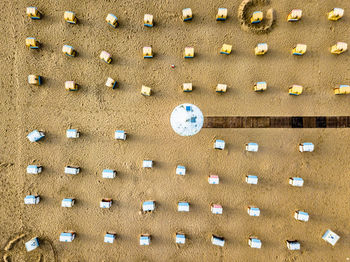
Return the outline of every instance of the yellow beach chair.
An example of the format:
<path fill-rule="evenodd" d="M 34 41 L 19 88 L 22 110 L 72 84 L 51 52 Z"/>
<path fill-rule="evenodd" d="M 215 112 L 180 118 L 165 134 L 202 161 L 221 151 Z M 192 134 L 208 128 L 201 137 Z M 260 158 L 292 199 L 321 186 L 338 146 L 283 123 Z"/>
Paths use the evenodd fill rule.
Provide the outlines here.
<path fill-rule="evenodd" d="M 263 12 L 259 11 L 255 11 L 252 16 L 250 22 L 252 23 L 250 24 L 255 24 L 260 23 L 263 19 Z"/>
<path fill-rule="evenodd" d="M 77 84 L 73 81 L 66 81 L 65 84 L 65 89 L 68 91 L 77 91 L 79 89 L 78 84 Z"/>
<path fill-rule="evenodd" d="M 34 37 L 29 37 L 27 38 L 26 39 L 26 46 L 30 48 L 31 49 L 38 49 L 40 44 L 39 43 Z"/>
<path fill-rule="evenodd" d="M 336 95 L 349 94 L 350 94 L 350 86 L 348 85 L 341 85 L 338 87 L 334 88 L 334 92 Z"/>
<path fill-rule="evenodd" d="M 254 91 L 257 92 L 261 92 L 266 90 L 267 88 L 267 83 L 265 82 L 256 82 L 254 85 Z"/>
<path fill-rule="evenodd" d="M 106 22 L 111 26 L 114 28 L 118 27 L 119 25 L 118 19 L 115 15 L 111 14 L 108 14 L 106 18 Z"/>
<path fill-rule="evenodd" d="M 225 93 L 227 90 L 227 85 L 225 84 L 218 84 L 216 88 L 216 92 L 219 93 Z"/>
<path fill-rule="evenodd" d="M 192 20 L 193 17 L 191 8 L 186 8 L 182 10 L 182 13 L 183 21 L 188 21 Z"/>
<path fill-rule="evenodd" d="M 193 83 L 184 83 L 182 87 L 184 93 L 185 92 L 192 92 L 193 89 L 192 84 Z"/>
<path fill-rule="evenodd" d="M 151 96 L 151 90 L 152 92 L 151 88 L 146 86 L 142 85 L 141 92 L 142 95 L 147 96 Z"/>
<path fill-rule="evenodd" d="M 78 20 L 75 13 L 71 11 L 65 11 L 64 16 L 64 20 L 69 23 L 72 24 L 76 24 Z"/>
<path fill-rule="evenodd" d="M 28 78 L 28 82 L 30 85 L 34 85 L 39 86 L 43 83 L 42 82 L 41 76 L 37 75 L 29 75 Z"/>
<path fill-rule="evenodd" d="M 29 17 L 34 20 L 38 20 L 41 19 L 42 14 L 40 13 L 36 7 L 27 7 L 26 12 Z"/>
<path fill-rule="evenodd" d="M 232 45 L 224 44 L 223 43 L 222 49 L 221 47 L 220 53 L 223 54 L 229 55 L 231 53 L 232 49 Z"/>
<path fill-rule="evenodd" d="M 100 55 L 100 59 L 106 63 L 109 64 L 112 62 L 112 58 L 111 56 L 108 52 L 104 51 L 102 51 Z"/>
<path fill-rule="evenodd" d="M 219 21 L 225 21 L 227 18 L 227 8 L 218 8 L 218 12 L 216 16 L 216 20 Z"/>
<path fill-rule="evenodd" d="M 267 43 L 260 43 L 256 46 L 258 47 L 255 47 L 255 55 L 263 55 L 268 51 L 268 47 Z"/>
<path fill-rule="evenodd" d="M 287 21 L 290 22 L 295 22 L 300 20 L 302 16 L 302 10 L 298 9 L 293 9 L 289 14 L 287 18 Z"/>
<path fill-rule="evenodd" d="M 143 58 L 153 58 L 153 56 L 152 47 L 143 47 Z"/>
<path fill-rule="evenodd" d="M 328 20 L 335 21 L 336 21 L 343 17 L 344 13 L 344 10 L 341 8 L 335 8 L 329 12 L 328 15 Z"/>
<path fill-rule="evenodd" d="M 67 45 L 64 45 L 62 49 L 62 52 L 66 55 L 71 57 L 75 57 L 77 53 L 75 49 L 71 46 Z"/>
<path fill-rule="evenodd" d="M 149 27 L 153 27 L 153 15 L 149 14 L 145 14 L 144 17 L 144 26 Z"/>
<path fill-rule="evenodd" d="M 293 86 L 289 88 L 289 94 L 292 95 L 298 96 L 298 95 L 302 94 L 303 88 L 302 86 L 298 85 L 291 85 Z"/>
<path fill-rule="evenodd" d="M 294 55 L 298 55 L 300 56 L 304 54 L 305 54 L 305 53 L 307 49 L 307 45 L 303 44 L 297 44 L 292 50 L 292 54 Z"/>
<path fill-rule="evenodd" d="M 194 48 L 192 47 L 186 47 L 185 50 L 184 54 L 184 58 L 193 58 L 194 56 Z"/>
<path fill-rule="evenodd" d="M 343 42 L 337 42 L 337 44 L 333 45 L 331 48 L 331 53 L 334 54 L 340 54 L 346 51 L 347 51 L 347 43 Z"/>

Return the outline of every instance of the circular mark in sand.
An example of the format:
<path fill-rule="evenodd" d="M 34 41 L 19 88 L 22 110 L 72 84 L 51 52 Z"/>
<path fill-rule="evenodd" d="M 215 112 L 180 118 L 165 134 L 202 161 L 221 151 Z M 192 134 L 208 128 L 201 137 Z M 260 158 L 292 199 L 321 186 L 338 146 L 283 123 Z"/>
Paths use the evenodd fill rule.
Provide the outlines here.
<path fill-rule="evenodd" d="M 241 24 L 242 29 L 245 31 L 249 31 L 255 33 L 266 33 L 270 31 L 271 30 L 275 20 L 275 14 L 274 9 L 270 8 L 265 11 L 265 12 L 262 10 L 264 14 L 264 18 L 262 22 L 255 24 L 251 24 L 250 21 L 251 16 L 253 11 L 258 11 L 252 9 L 257 8 L 266 9 L 266 6 L 270 4 L 270 0 L 244 0 L 240 5 L 238 9 L 238 18 Z"/>
<path fill-rule="evenodd" d="M 2 255 L 3 262 L 16 261 L 32 261 L 36 262 L 45 261 L 57 261 L 56 252 L 50 240 L 43 238 L 39 238 L 39 247 L 33 251 L 27 252 L 25 246 L 25 242 L 29 241 L 33 237 L 29 237 L 28 234 L 17 234 L 7 242 L 3 251 L 1 251 Z"/>
<path fill-rule="evenodd" d="M 182 104 L 176 107 L 173 111 L 170 118 L 171 125 L 174 131 L 178 134 L 182 136 L 191 136 L 196 134 L 200 131 L 203 126 L 204 118 L 202 113 L 200 109 L 196 106 L 192 104 L 186 104 Z"/>

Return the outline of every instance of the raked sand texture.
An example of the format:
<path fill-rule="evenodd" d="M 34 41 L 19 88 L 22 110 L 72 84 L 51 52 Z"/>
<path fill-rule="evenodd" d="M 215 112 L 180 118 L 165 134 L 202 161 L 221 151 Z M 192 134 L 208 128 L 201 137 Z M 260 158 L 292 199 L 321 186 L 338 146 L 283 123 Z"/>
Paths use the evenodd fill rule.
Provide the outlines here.
<path fill-rule="evenodd" d="M 330 47 L 338 41 L 350 42 L 350 1 L 332 0 L 272 0 L 269 6 L 257 7 L 266 10 L 273 7 L 275 14 L 275 23 L 269 34 L 255 34 L 242 30 L 237 15 L 240 1 L 213 0 L 141 1 L 76 1 L 2 0 L 0 4 L 3 12 L 0 18 L 1 46 L 0 149 L 0 240 L 1 256 L 10 254 L 13 261 L 139 261 L 345 261 L 350 255 L 349 199 L 350 193 L 349 160 L 349 131 L 344 129 L 204 129 L 194 137 L 181 137 L 171 130 L 169 118 L 173 108 L 182 103 L 194 103 L 208 116 L 350 116 L 349 96 L 334 96 L 333 87 L 350 82 L 350 52 L 337 56 L 330 53 Z M 43 240 L 43 246 L 29 254 L 25 253 L 24 242 L 34 235 Z M 328 228 L 342 237 L 334 248 L 320 238 Z M 42 142 L 32 144 L 25 137 L 33 129 L 45 130 L 46 136 Z M 336 6 L 345 9 L 345 16 L 337 22 L 328 21 L 326 13 Z M 32 21 L 25 14 L 26 6 L 37 6 L 44 15 L 41 21 Z M 293 8 L 303 9 L 303 18 L 297 23 L 288 23 L 285 18 Z M 59 234 L 66 230 L 75 230 L 78 237 L 71 243 L 59 243 Z M 157 207 L 152 214 L 140 214 L 141 202 L 155 199 Z M 38 206 L 24 206 L 24 195 L 36 193 L 43 197 Z M 27 50 L 24 38 L 33 36 L 43 44 L 40 50 Z M 28 86 L 27 79 L 28 74 L 40 74 L 44 79 L 42 87 Z M 62 19 L 65 10 L 75 11 L 79 20 L 77 25 L 69 25 Z M 301 57 L 291 56 L 291 50 L 296 43 L 307 44 L 307 53 Z M 117 15 L 121 25 L 116 29 L 108 26 L 104 19 L 109 12 Z M 269 46 L 269 52 L 261 57 L 254 56 L 254 46 L 265 41 Z M 297 222 L 293 217 L 294 210 L 304 210 L 310 214 L 310 222 Z M 296 146 L 301 142 L 314 142 L 314 153 L 299 153 Z M 44 167 L 43 173 L 37 176 L 25 174 L 28 164 L 38 164 Z M 61 51 L 64 44 L 72 45 L 79 52 L 76 58 L 66 57 Z M 300 176 L 306 181 L 303 188 L 292 187 L 287 183 L 290 176 Z M 288 96 L 288 87 L 293 84 L 305 86 L 300 97 Z M 211 233 L 226 238 L 225 247 L 213 246 L 210 241 Z M 218 7 L 228 8 L 228 21 L 215 22 Z M 257 236 L 262 242 L 262 249 L 251 249 L 248 245 L 248 236 Z M 194 19 L 186 24 L 181 19 L 181 9 L 191 7 Z M 80 86 L 78 93 L 64 90 L 64 82 L 74 79 Z M 258 81 L 267 81 L 268 90 L 260 94 L 253 92 L 253 84 Z M 81 173 L 75 176 L 63 174 L 65 165 L 81 166 Z M 301 251 L 287 251 L 286 239 L 301 241 Z M 2 250 L 9 241 L 22 233 L 26 234 L 8 253 Z M 184 246 L 175 246 L 175 234 L 180 230 L 189 238 Z M 76 205 L 71 209 L 59 207 L 64 197 L 76 197 Z M 243 145 L 248 142 L 259 142 L 259 153 L 246 153 Z M 154 15 L 155 25 L 152 29 L 143 26 L 143 17 L 147 12 Z M 177 213 L 177 201 L 190 201 L 190 213 Z M 140 246 L 138 238 L 141 233 L 152 234 L 151 246 Z M 118 170 L 115 180 L 102 179 L 102 170 L 106 168 Z M 67 128 L 78 128 L 82 136 L 75 140 L 65 138 Z M 103 243 L 105 231 L 116 231 L 117 237 L 115 244 Z M 251 204 L 261 209 L 261 217 L 249 217 L 245 209 Z M 142 46 L 153 46 L 154 58 L 146 60 L 142 58 Z M 191 60 L 182 58 L 185 46 L 194 46 L 196 56 Z M 112 54 L 113 62 L 109 65 L 98 59 L 102 49 Z M 114 141 L 114 132 L 117 128 L 129 133 L 126 141 Z M 113 197 L 113 204 L 110 210 L 99 209 L 99 200 Z M 216 138 L 226 140 L 225 151 L 214 151 L 213 144 Z M 223 43 L 233 45 L 232 55 L 227 56 L 218 54 Z M 258 186 L 250 186 L 244 182 L 247 174 L 259 176 Z M 210 211 L 210 203 L 223 205 L 223 215 L 213 215 Z M 113 90 L 104 86 L 108 76 L 118 81 L 119 87 Z M 220 185 L 208 185 L 207 178 L 212 173 L 220 176 Z M 195 90 L 191 93 L 182 93 L 181 84 L 192 82 Z M 215 94 L 217 83 L 228 84 L 228 91 L 224 94 Z M 153 96 L 145 97 L 140 94 L 142 84 L 152 88 Z M 185 165 L 188 173 L 183 177 L 175 174 L 176 165 Z M 154 160 L 154 169 L 142 169 L 143 159 Z"/>

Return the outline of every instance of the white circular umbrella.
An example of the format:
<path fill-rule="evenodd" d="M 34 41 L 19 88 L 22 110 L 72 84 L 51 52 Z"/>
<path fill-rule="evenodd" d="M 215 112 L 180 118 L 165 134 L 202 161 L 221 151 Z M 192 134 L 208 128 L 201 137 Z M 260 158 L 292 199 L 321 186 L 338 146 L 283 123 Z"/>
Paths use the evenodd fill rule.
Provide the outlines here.
<path fill-rule="evenodd" d="M 192 104 L 185 103 L 178 106 L 174 109 L 171 115 L 170 120 L 171 125 L 174 131 L 178 134 L 182 136 L 191 136 L 197 134 L 201 129 L 203 125 L 204 118 L 202 113 L 200 109 L 196 106 Z"/>

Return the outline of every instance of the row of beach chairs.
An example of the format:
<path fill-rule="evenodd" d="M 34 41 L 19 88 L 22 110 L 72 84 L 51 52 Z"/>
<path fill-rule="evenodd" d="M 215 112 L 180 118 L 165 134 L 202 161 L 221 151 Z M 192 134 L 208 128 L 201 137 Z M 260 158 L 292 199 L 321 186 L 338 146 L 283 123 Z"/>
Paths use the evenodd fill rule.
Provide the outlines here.
<path fill-rule="evenodd" d="M 328 20 L 336 21 L 343 17 L 345 11 L 341 8 L 333 8 L 327 15 Z M 42 12 L 41 12 L 35 7 L 27 7 L 26 13 L 31 19 L 36 20 L 40 20 L 43 16 Z M 287 21 L 290 22 L 295 22 L 300 20 L 302 16 L 302 9 L 294 9 L 288 14 Z M 72 24 L 78 24 L 78 19 L 75 12 L 69 11 L 65 11 L 63 17 L 66 22 Z M 258 24 L 262 22 L 264 18 L 263 11 L 254 11 L 250 19 L 250 24 Z M 117 16 L 113 14 L 109 13 L 105 19 L 108 24 L 114 28 L 117 28 L 119 25 L 119 21 Z M 227 8 L 218 8 L 216 16 L 216 21 L 225 21 L 228 16 L 228 12 Z M 186 8 L 182 10 L 182 20 L 185 22 L 191 21 L 193 17 L 192 8 Z M 153 15 L 149 14 L 144 14 L 143 25 L 146 27 L 154 27 L 154 19 Z"/>
<path fill-rule="evenodd" d="M 345 84 L 341 84 L 333 89 L 334 94 L 339 95 L 350 94 L 350 86 Z M 43 81 L 42 76 L 38 75 L 28 75 L 28 83 L 31 85 L 38 86 L 42 85 Z M 296 96 L 301 95 L 303 91 L 303 86 L 294 84 L 288 88 L 288 94 Z M 253 88 L 254 92 L 262 92 L 267 90 L 267 82 L 262 81 L 254 83 Z M 79 85 L 74 81 L 65 81 L 65 89 L 68 91 L 79 91 Z M 114 89 L 118 87 L 117 81 L 110 77 L 108 77 L 105 86 Z M 141 94 L 145 96 L 151 96 L 152 92 L 152 88 L 144 85 L 142 85 L 141 90 Z M 215 88 L 216 93 L 227 93 L 227 84 L 219 84 Z M 192 92 L 194 88 L 192 83 L 183 83 L 181 89 L 185 92 Z"/>
<path fill-rule="evenodd" d="M 347 43 L 343 42 L 338 42 L 330 47 L 330 53 L 339 55 L 347 51 L 348 47 Z M 267 43 L 258 43 L 254 50 L 255 55 L 260 56 L 264 55 L 268 52 L 269 48 Z M 301 56 L 305 54 L 307 50 L 307 45 L 298 43 L 292 49 L 291 53 L 294 55 Z M 27 47 L 31 49 L 40 49 L 40 42 L 34 37 L 27 37 L 25 42 Z M 70 45 L 64 45 L 62 48 L 62 53 L 69 57 L 76 57 L 78 53 L 74 47 Z M 153 50 L 151 46 L 145 46 L 142 50 L 142 54 L 143 58 L 153 58 L 154 54 Z M 109 65 L 112 61 L 112 55 L 106 51 L 102 51 L 100 54 L 100 59 Z M 183 55 L 184 58 L 194 58 L 195 56 L 194 47 L 185 47 Z M 228 44 L 223 44 L 220 50 L 220 54 L 229 55 L 232 53 L 232 45 Z"/>
<path fill-rule="evenodd" d="M 155 211 L 156 207 L 156 202 L 153 200 L 147 200 L 142 203 L 142 213 L 151 213 Z M 41 199 L 40 195 L 36 194 L 34 195 L 27 195 L 24 199 L 24 205 L 37 205 L 40 203 Z M 305 222 L 309 221 L 309 215 L 307 212 L 300 210 L 296 210 L 294 213 L 294 218 L 299 221 Z M 186 201 L 179 201 L 177 204 L 177 212 L 190 212 L 190 203 Z M 112 207 L 113 202 L 113 198 L 102 198 L 99 203 L 99 207 L 103 209 L 108 209 Z M 259 217 L 261 212 L 259 207 L 253 206 L 248 206 L 246 209 L 249 216 L 255 217 Z M 75 205 L 76 199 L 71 197 L 67 197 L 69 198 L 64 198 L 61 202 L 61 207 L 71 208 Z M 210 207 L 211 213 L 217 215 L 223 215 L 223 209 L 222 205 L 218 204 L 211 204 Z"/>
<path fill-rule="evenodd" d="M 321 238 L 333 246 L 334 246 L 340 238 L 336 233 L 328 229 Z M 76 231 L 65 231 L 60 234 L 59 239 L 60 242 L 73 242 L 77 235 Z M 262 242 L 259 238 L 255 236 L 248 237 L 248 244 L 251 248 L 258 249 L 262 249 Z M 29 252 L 36 249 L 40 246 L 38 236 L 25 243 L 26 250 Z M 151 245 L 152 235 L 150 234 L 140 234 L 139 237 L 139 245 L 143 246 L 147 246 Z M 225 243 L 225 239 L 224 237 L 212 234 L 210 239 L 212 244 L 216 246 L 224 247 Z M 105 243 L 113 244 L 116 240 L 117 236 L 117 232 L 106 232 L 103 239 Z M 286 245 L 289 250 L 300 250 L 301 246 L 300 242 L 296 240 L 286 240 Z M 175 235 L 175 243 L 182 245 L 186 244 L 186 234 L 182 232 L 176 232 Z"/>
<path fill-rule="evenodd" d="M 43 167 L 39 165 L 28 165 L 26 170 L 27 174 L 35 175 L 43 172 Z M 117 175 L 117 171 L 112 169 L 104 169 L 102 172 L 102 178 L 109 179 L 114 179 Z M 74 166 L 66 166 L 63 173 L 71 175 L 76 175 L 80 173 L 80 167 Z M 289 177 L 289 184 L 297 187 L 302 187 L 304 183 L 303 179 L 299 177 Z M 246 183 L 249 184 L 254 185 L 258 184 L 258 176 L 254 175 L 247 175 L 245 178 Z M 215 185 L 219 184 L 220 180 L 218 175 L 212 174 L 208 176 L 208 183 Z M 180 175 L 182 176 L 186 175 L 186 167 L 178 164 L 175 171 L 176 175 Z M 144 160 L 142 164 L 142 168 L 153 168 L 153 160 Z"/>
<path fill-rule="evenodd" d="M 45 137 L 45 133 L 42 131 L 34 130 L 28 134 L 27 137 L 28 140 L 33 143 L 41 140 Z M 298 145 L 299 151 L 302 152 L 313 152 L 314 150 L 314 144 L 310 142 L 303 142 Z M 254 142 L 250 142 L 245 145 L 245 150 L 249 152 L 258 152 L 259 146 L 258 144 Z M 69 138 L 79 138 L 80 136 L 80 132 L 76 129 L 67 129 L 66 133 L 66 137 Z M 117 140 L 126 140 L 127 134 L 124 130 L 116 130 L 114 134 L 114 138 Z M 225 148 L 225 141 L 221 139 L 216 139 L 214 143 L 214 149 L 224 150 Z M 149 160 L 144 160 L 143 165 L 145 167 L 149 167 L 144 165 L 148 162 L 146 161 L 152 161 L 149 164 L 151 168 L 153 164 L 153 161 Z"/>

